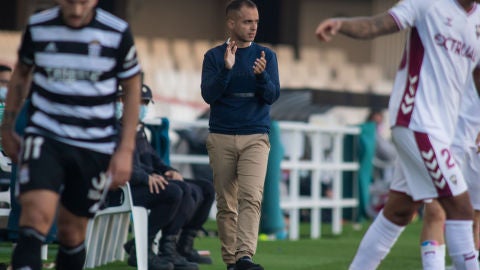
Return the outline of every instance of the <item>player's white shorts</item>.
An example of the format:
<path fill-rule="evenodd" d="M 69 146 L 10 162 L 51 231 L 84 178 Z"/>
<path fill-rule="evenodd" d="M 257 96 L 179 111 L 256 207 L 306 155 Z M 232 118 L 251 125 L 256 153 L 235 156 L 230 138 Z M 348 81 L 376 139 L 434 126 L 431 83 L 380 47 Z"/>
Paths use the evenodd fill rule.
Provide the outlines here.
<path fill-rule="evenodd" d="M 425 133 L 416 132 L 404 127 L 397 127 L 392 128 L 392 138 L 398 152 L 398 157 L 395 166 L 394 177 L 392 181 L 390 189 L 394 191 L 405 193 L 412 197 L 414 201 L 443 197 L 455 196 L 466 191 L 467 187 L 460 168 L 456 163 L 455 159 L 451 153 L 449 144 L 438 140 Z"/>
<path fill-rule="evenodd" d="M 451 149 L 457 163 L 461 169 L 467 185 L 470 196 L 470 199 L 474 209 L 476 210 L 480 210 L 480 154 L 478 153 L 476 148 L 470 148 L 466 149 L 460 146 L 453 145 Z"/>

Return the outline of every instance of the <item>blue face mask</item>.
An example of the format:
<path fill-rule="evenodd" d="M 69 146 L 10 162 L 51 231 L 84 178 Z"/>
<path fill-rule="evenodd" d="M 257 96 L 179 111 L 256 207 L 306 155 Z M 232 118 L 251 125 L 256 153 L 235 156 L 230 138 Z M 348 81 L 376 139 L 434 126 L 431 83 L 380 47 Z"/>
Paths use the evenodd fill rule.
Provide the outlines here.
<path fill-rule="evenodd" d="M 6 86 L 2 86 L 1 88 L 0 86 L 0 101 L 3 101 L 4 102 L 6 98 L 7 91 L 7 87 Z"/>
<path fill-rule="evenodd" d="M 123 103 L 121 102 L 116 102 L 115 115 L 115 116 L 117 119 L 121 119 L 123 115 Z"/>
<path fill-rule="evenodd" d="M 147 105 L 142 105 L 140 106 L 139 115 L 139 121 L 143 121 L 147 114 L 148 110 Z"/>

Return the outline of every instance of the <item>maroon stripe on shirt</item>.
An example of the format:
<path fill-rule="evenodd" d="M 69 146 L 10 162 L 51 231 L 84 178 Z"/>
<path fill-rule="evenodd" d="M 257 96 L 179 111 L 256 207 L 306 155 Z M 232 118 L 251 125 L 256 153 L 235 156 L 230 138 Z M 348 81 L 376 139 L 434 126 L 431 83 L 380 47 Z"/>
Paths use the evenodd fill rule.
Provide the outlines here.
<path fill-rule="evenodd" d="M 446 180 L 438 164 L 439 162 L 436 155 L 429 138 L 427 133 L 414 132 L 414 134 L 418 148 L 419 148 L 425 166 L 431 178 L 439 196 L 440 197 L 449 197 L 453 195 Z"/>
<path fill-rule="evenodd" d="M 396 121 L 396 125 L 408 127 L 410 123 L 415 104 L 415 97 L 417 90 L 420 77 L 420 73 L 423 62 L 424 54 L 424 48 L 418 32 L 416 28 L 412 28 L 410 33 L 408 57 L 408 72 L 407 81 L 402 100 L 398 112 Z"/>

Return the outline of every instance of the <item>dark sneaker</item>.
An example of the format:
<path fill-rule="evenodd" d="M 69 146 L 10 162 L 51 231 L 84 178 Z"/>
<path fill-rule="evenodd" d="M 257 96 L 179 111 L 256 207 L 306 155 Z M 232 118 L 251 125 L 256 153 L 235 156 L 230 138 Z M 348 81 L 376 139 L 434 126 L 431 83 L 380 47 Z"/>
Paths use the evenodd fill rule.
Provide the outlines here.
<path fill-rule="evenodd" d="M 168 261 L 164 260 L 163 259 L 159 257 L 151 251 L 149 251 L 148 256 L 148 269 L 151 270 L 174 270 L 174 265 Z M 128 265 L 135 267 L 137 267 L 137 263 L 136 252 L 135 246 L 132 246 L 130 249 L 129 257 L 127 261 Z"/>
<path fill-rule="evenodd" d="M 135 243 L 134 240 L 135 239 L 130 239 L 132 240 L 127 241 L 123 246 L 124 249 L 127 254 L 130 254 L 130 252 Z"/>
<path fill-rule="evenodd" d="M 235 270 L 264 270 L 264 268 L 259 264 L 255 264 L 250 257 L 246 256 L 245 256 L 235 262 L 237 263 L 235 265 Z"/>
<path fill-rule="evenodd" d="M 198 251 L 193 248 L 194 244 L 194 240 L 197 235 L 197 230 L 190 229 L 186 229 L 181 231 L 182 232 L 177 242 L 177 250 L 178 254 L 186 258 L 190 262 L 201 264 L 212 264 L 212 260 L 209 254 L 209 252 L 205 254 L 202 251 L 202 254 Z"/>
<path fill-rule="evenodd" d="M 225 269 L 230 270 L 236 270 L 235 265 L 236 264 L 227 264 L 227 268 Z"/>
<path fill-rule="evenodd" d="M 174 267 L 175 270 L 199 270 L 198 264 L 197 263 L 189 262 L 186 258 L 179 255 L 178 254 L 174 256 L 171 254 L 161 254 L 161 253 L 157 255 L 161 260 L 170 262 Z"/>
<path fill-rule="evenodd" d="M 190 262 L 184 257 L 178 254 L 177 250 L 176 235 L 162 235 L 162 238 L 160 239 L 159 252 L 158 256 L 164 260 L 168 261 L 174 265 L 174 270 L 200 270 L 197 263 Z"/>
<path fill-rule="evenodd" d="M 212 258 L 208 255 L 201 255 L 197 250 L 193 249 L 188 253 L 183 253 L 179 252 L 180 255 L 185 257 L 189 262 L 191 262 L 199 264 L 212 264 Z"/>

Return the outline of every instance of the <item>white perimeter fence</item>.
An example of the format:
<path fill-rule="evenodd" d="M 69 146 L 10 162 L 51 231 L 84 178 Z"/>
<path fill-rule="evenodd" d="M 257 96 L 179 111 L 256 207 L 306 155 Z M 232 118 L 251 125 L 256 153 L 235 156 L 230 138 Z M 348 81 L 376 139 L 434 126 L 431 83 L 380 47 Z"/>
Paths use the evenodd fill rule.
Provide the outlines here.
<path fill-rule="evenodd" d="M 344 144 L 344 136 L 349 135 L 359 135 L 360 131 L 359 127 L 333 126 L 322 126 L 296 122 L 286 122 L 280 121 L 279 125 L 286 156 L 281 164 L 281 169 L 289 172 L 289 183 L 286 194 L 282 194 L 280 199 L 281 209 L 289 212 L 289 230 L 288 235 L 291 240 L 299 239 L 300 210 L 305 209 L 310 209 L 311 238 L 319 238 L 321 234 L 321 209 L 332 209 L 332 234 L 340 234 L 342 230 L 343 208 L 352 208 L 358 206 L 358 200 L 355 195 L 354 198 L 343 198 L 343 172 L 350 171 L 358 171 L 359 167 L 358 162 L 343 162 Z M 170 152 L 170 163 L 178 165 L 209 164 L 208 156 L 202 155 L 182 154 Z M 194 128 L 208 128 L 208 122 L 203 120 L 192 122 L 170 122 L 170 130 Z M 300 195 L 300 181 L 301 173 L 310 172 L 311 178 L 311 196 Z M 321 183 L 326 173 L 329 177 L 331 186 L 331 197 L 321 197 Z M 304 152 L 311 153 L 305 158 Z M 351 183 L 352 187 L 357 187 L 356 183 Z M 149 121 L 148 124 L 155 124 L 155 121 Z"/>

